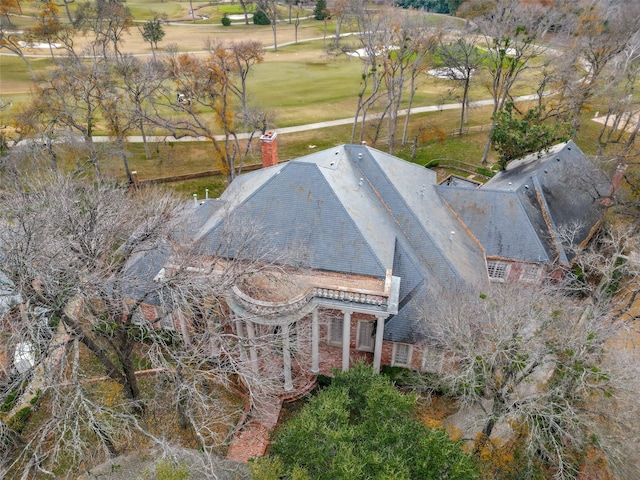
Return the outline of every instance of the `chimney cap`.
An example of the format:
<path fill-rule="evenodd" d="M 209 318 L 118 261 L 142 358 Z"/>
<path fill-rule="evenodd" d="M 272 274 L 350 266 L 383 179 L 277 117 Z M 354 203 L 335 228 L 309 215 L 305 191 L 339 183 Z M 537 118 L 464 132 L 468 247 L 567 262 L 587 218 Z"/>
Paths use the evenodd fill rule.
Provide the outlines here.
<path fill-rule="evenodd" d="M 260 140 L 263 142 L 272 142 L 277 136 L 277 132 L 272 131 L 268 131 L 260 137 Z"/>

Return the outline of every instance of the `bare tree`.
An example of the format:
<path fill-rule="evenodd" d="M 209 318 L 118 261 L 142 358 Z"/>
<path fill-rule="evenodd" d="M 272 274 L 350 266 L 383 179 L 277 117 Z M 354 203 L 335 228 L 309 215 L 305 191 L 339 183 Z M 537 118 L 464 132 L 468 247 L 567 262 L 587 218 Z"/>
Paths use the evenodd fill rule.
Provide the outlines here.
<path fill-rule="evenodd" d="M 544 48 L 538 44 L 553 18 L 550 8 L 537 3 L 533 4 L 528 3 L 524 5 L 516 0 L 500 0 L 494 4 L 494 8 L 482 12 L 475 20 L 478 24 L 487 50 L 487 66 L 490 77 L 488 88 L 493 100 L 493 114 L 503 109 L 506 103 L 511 97 L 511 92 L 524 73 L 534 67 L 533 60 L 543 53 Z M 491 144 L 491 139 L 495 120 L 492 124 L 481 162 L 486 164 Z"/>
<path fill-rule="evenodd" d="M 158 65 L 155 60 L 143 62 L 132 56 L 123 56 L 116 66 L 114 71 L 122 77 L 122 100 L 126 98 L 133 108 L 129 112 L 131 116 L 130 120 L 140 132 L 144 145 L 146 158 L 150 159 L 150 154 L 145 126 L 159 122 L 150 120 L 156 116 L 153 108 L 154 100 L 162 95 L 164 87 L 164 81 Z"/>
<path fill-rule="evenodd" d="M 380 107 L 373 117 L 376 119 L 372 141 L 375 145 L 386 124 L 387 139 L 389 151 L 393 152 L 398 124 L 398 113 L 403 102 L 405 93 L 409 93 L 408 106 L 408 115 L 412 106 L 418 76 L 427 66 L 426 58 L 437 44 L 440 33 L 435 29 L 424 24 L 422 14 L 389 8 L 381 8 L 373 12 L 358 1 L 350 5 L 351 11 L 358 24 L 358 38 L 360 42 L 359 57 L 363 62 L 362 87 L 358 95 L 358 103 L 352 133 L 352 141 L 355 140 L 357 125 L 361 124 L 360 140 L 362 140 L 368 113 L 378 103 Z M 403 144 L 405 144 L 408 130 L 409 114 L 404 121 Z M 384 103 L 377 102 L 384 97 Z"/>
<path fill-rule="evenodd" d="M 281 17 L 277 0 L 256 0 L 256 9 L 262 11 L 269 18 L 273 34 L 274 46 L 274 51 L 278 52 L 277 33 L 277 23 L 281 18 Z"/>
<path fill-rule="evenodd" d="M 23 52 L 20 43 L 20 36 L 16 33 L 7 30 L 0 21 L 0 49 L 5 49 L 18 56 L 25 64 L 33 80 L 37 80 L 37 77 L 27 58 Z"/>
<path fill-rule="evenodd" d="M 604 121 L 598 139 L 598 156 L 602 155 L 606 147 L 612 144 L 621 144 L 623 152 L 631 149 L 635 142 L 640 126 L 634 113 L 633 100 L 633 93 L 640 71 L 640 33 L 636 33 L 633 39 L 622 52 L 611 61 L 606 77 L 605 84 L 599 97 L 606 101 L 606 109 Z"/>
<path fill-rule="evenodd" d="M 131 422 L 122 420 L 144 410 L 132 361 L 133 346 L 138 340 L 133 319 L 136 311 L 126 300 L 131 296 L 131 284 L 124 267 L 128 259 L 139 251 L 142 243 L 156 237 L 165 225 L 167 215 L 176 204 L 165 194 L 134 198 L 118 188 L 75 181 L 54 174 L 24 183 L 18 172 L 12 185 L 5 185 L 1 208 L 4 220 L 0 232 L 4 266 L 24 302 L 24 313 L 14 318 L 10 331 L 38 357 L 37 371 L 24 371 L 33 374 L 29 391 L 17 390 L 23 403 L 18 403 L 12 418 L 24 418 L 23 407 L 35 403 L 40 395 L 46 395 L 51 415 L 33 431 L 13 459 L 15 468 L 26 478 L 30 471 L 45 471 L 45 463 L 53 466 L 62 455 L 73 465 L 89 455 L 91 436 L 96 436 L 108 456 L 116 454 L 115 429 L 121 434 L 132 426 Z M 93 354 L 123 397 L 122 404 L 109 406 L 97 400 L 80 381 L 78 344 Z M 134 298 L 133 307 L 139 306 L 150 291 L 145 291 L 141 298 Z M 3 395 L 20 388 L 15 382 Z"/>
<path fill-rule="evenodd" d="M 5 320 L 3 346 L 32 345 L 35 363 L 3 385 L 0 396 L 3 405 L 12 394 L 18 398 L 7 418 L 13 419 L 2 432 L 11 442 L 4 452 L 9 465 L 5 478 L 52 470 L 61 457 L 73 468 L 92 457 L 96 462 L 118 454 L 135 435 L 161 447 L 166 443 L 144 419 L 173 405 L 182 428 L 193 435 L 202 451 L 213 454 L 228 443 L 230 433 L 242 417 L 245 405 L 240 403 L 230 411 L 227 398 L 238 392 L 255 408 L 283 391 L 281 367 L 290 337 L 288 320 L 279 328 L 258 329 L 259 319 L 252 313 L 232 315 L 227 299 L 233 285 L 258 298 L 264 285 L 277 285 L 277 294 L 286 296 L 289 288 L 297 295 L 302 282 L 287 281 L 286 257 L 274 250 L 264 226 L 227 218 L 217 246 L 193 237 L 194 206 L 190 203 L 177 205 L 175 198 L 159 191 L 135 190 L 75 180 L 54 174 L 35 180 L 17 173 L 5 176 L 0 208 L 4 222 L 0 226 L 1 264 L 22 300 L 23 308 Z M 140 388 L 134 358 L 142 358 L 155 369 L 156 381 L 163 385 L 162 399 Z M 24 429 L 29 417 L 22 408 L 36 404 L 42 409 L 41 420 Z M 92 380 L 85 364 L 94 363 Z M 301 338 L 305 331 L 302 324 L 296 332 Z M 234 260 L 222 256 L 233 252 Z"/>
<path fill-rule="evenodd" d="M 334 43 L 333 47 L 338 49 L 340 41 L 343 23 L 348 17 L 350 13 L 350 9 L 349 0 L 338 0 L 333 3 L 330 12 L 331 16 L 336 19 L 336 31 L 335 36 Z"/>
<path fill-rule="evenodd" d="M 171 99 L 169 105 L 175 110 L 185 113 L 187 118 L 163 125 L 177 135 L 201 135 L 211 140 L 216 154 L 216 161 L 222 165 L 229 182 L 240 172 L 251 151 L 252 141 L 258 133 L 267 131 L 267 119 L 265 113 L 248 107 L 247 98 L 246 81 L 253 65 L 262 61 L 263 55 L 259 42 L 243 42 L 239 44 L 227 46 L 221 43 L 212 44 L 208 46 L 209 55 L 204 59 L 188 54 L 174 54 L 167 59 L 170 78 L 174 81 L 181 96 L 178 102 Z M 213 110 L 215 123 L 212 125 L 203 115 L 203 109 Z M 239 133 L 248 132 L 248 138 L 241 139 Z M 220 134 L 223 136 L 221 141 L 215 137 Z"/>
<path fill-rule="evenodd" d="M 424 308 L 431 338 L 426 347 L 431 361 L 427 369 L 438 373 L 442 388 L 462 403 L 461 415 L 471 427 L 469 436 L 476 432 L 474 451 L 479 455 L 493 448 L 501 448 L 506 452 L 517 449 L 522 456 L 522 464 L 508 465 L 512 474 L 524 475 L 532 469 L 551 471 L 555 478 L 576 478 L 588 448 L 595 448 L 605 455 L 611 467 L 624 473 L 622 478 L 636 477 L 638 466 L 624 457 L 624 451 L 629 455 L 638 433 L 622 419 L 637 416 L 639 388 L 635 360 L 620 361 L 626 355 L 634 356 L 634 352 L 620 352 L 615 343 L 634 325 L 615 316 L 611 297 L 590 297 L 591 301 L 581 301 L 559 294 L 557 286 L 542 288 L 528 286 L 496 285 L 486 292 L 440 292 L 437 299 Z"/>
<path fill-rule="evenodd" d="M 361 46 L 359 57 L 363 62 L 363 70 L 361 76 L 361 89 L 358 93 L 358 100 L 352 130 L 351 143 L 355 139 L 358 123 L 361 125 L 359 139 L 362 143 L 368 113 L 384 93 L 383 84 L 384 76 L 378 69 L 378 63 L 380 55 L 388 55 L 390 46 L 394 45 L 391 41 L 392 32 L 387 28 L 386 19 L 383 15 L 378 15 L 374 12 L 369 11 L 364 3 L 358 2 L 353 5 L 355 18 L 357 22 L 357 28 L 360 33 L 358 36 Z"/>
<path fill-rule="evenodd" d="M 425 29 L 422 17 L 409 12 L 403 12 L 396 15 L 391 15 L 391 11 L 383 11 L 379 13 L 388 21 L 387 27 L 392 34 L 390 49 L 381 54 L 378 65 L 383 65 L 382 71 L 387 99 L 387 106 L 385 110 L 387 117 L 387 135 L 389 152 L 393 154 L 398 120 L 398 114 L 408 82 L 410 83 L 410 102 L 412 101 L 415 90 L 415 80 L 418 74 L 424 67 L 424 60 L 429 52 L 437 43 L 437 37 L 435 40 Z M 406 132 L 408 124 L 405 124 L 405 129 L 403 135 L 403 144 L 406 140 Z"/>
<path fill-rule="evenodd" d="M 240 4 L 242 9 L 245 20 L 245 25 L 249 25 L 249 13 L 250 7 L 254 4 L 253 0 L 240 0 Z"/>
<path fill-rule="evenodd" d="M 66 325 L 68 333 L 79 339 L 103 364 L 108 375 L 123 386 L 126 396 L 134 402 L 140 398 L 132 368 L 131 349 L 135 340 L 130 334 L 136 309 L 154 290 L 143 291 L 141 298 L 133 298 L 133 306 L 124 301 L 131 296 L 131 274 L 124 270 L 128 260 L 142 249 L 148 249 L 167 227 L 167 219 L 176 203 L 169 195 L 149 192 L 135 196 L 126 195 L 122 189 L 107 185 L 93 185 L 54 176 L 28 182 L 29 189 L 16 191 L 3 202 L 4 219 L 14 221 L 14 228 L 6 224 L 3 229 L 3 244 L 6 262 L 23 297 L 50 311 Z M 97 337 L 107 334 L 120 367 L 108 356 Z M 93 330 L 97 321 L 114 327 L 100 333 Z M 37 208 L 38 212 L 30 212 L 28 206 Z M 95 321 L 86 323 L 88 318 Z"/>
<path fill-rule="evenodd" d="M 76 18 L 74 22 L 74 26 L 83 32 L 93 34 L 92 46 L 95 52 L 99 52 L 105 61 L 108 61 L 112 52 L 116 57 L 121 55 L 120 46 L 124 39 L 124 35 L 129 33 L 129 28 L 133 23 L 133 18 L 128 8 L 117 1 L 103 0 L 99 0 L 94 4 L 86 3 L 80 6 L 76 11 Z"/>
<path fill-rule="evenodd" d="M 52 72 L 50 79 L 38 85 L 31 103 L 21 117 L 21 126 L 26 133 L 50 135 L 52 141 L 63 130 L 81 136 L 85 153 L 76 157 L 77 169 L 85 171 L 87 164 L 93 168 L 100 178 L 99 153 L 93 141 L 93 137 L 100 113 L 100 94 L 106 90 L 111 76 L 108 66 L 98 58 L 93 57 L 88 61 L 83 61 L 78 55 L 68 55 Z"/>
<path fill-rule="evenodd" d="M 582 8 L 571 9 L 564 19 L 566 30 L 573 40 L 566 52 L 573 57 L 565 63 L 574 66 L 564 70 L 569 77 L 565 82 L 561 91 L 562 101 L 570 105 L 572 109 L 572 118 L 576 131 L 579 127 L 581 112 L 606 79 L 602 78 L 608 65 L 633 41 L 639 27 L 638 5 L 634 3 L 628 5 L 612 0 L 586 0 L 577 4 Z"/>
<path fill-rule="evenodd" d="M 142 339 L 133 317 L 139 314 L 140 304 L 160 287 L 133 278 L 126 267 L 132 257 L 153 246 L 160 238 L 176 202 L 165 194 L 128 195 L 120 188 L 75 181 L 54 175 L 26 181 L 18 174 L 13 185 L 6 184 L 0 208 L 4 220 L 0 232 L 4 266 L 24 302 L 23 314 L 13 316 L 9 329 L 20 344 L 31 345 L 38 362 L 22 375 L 32 374 L 28 391 L 21 390 L 26 378 L 16 378 L 3 394 L 3 402 L 13 390 L 21 395 L 12 415 L 15 426 L 16 416 L 25 420 L 24 408 L 36 403 L 39 396 L 45 396 L 49 416 L 29 433 L 23 444 L 13 445 L 17 450 L 8 471 L 26 478 L 31 471 L 43 471 L 63 457 L 72 466 L 95 455 L 101 447 L 107 457 L 117 454 L 117 439 L 138 429 L 134 413 L 141 413 L 144 408 L 133 364 L 133 347 Z M 80 371 L 80 344 L 101 364 L 116 393 L 100 399 L 83 380 L 86 371 Z"/>
<path fill-rule="evenodd" d="M 422 22 L 413 19 L 407 40 L 410 44 L 406 51 L 410 55 L 405 59 L 408 64 L 409 78 L 407 111 L 403 128 L 402 145 L 405 146 L 407 141 L 411 111 L 416 90 L 418 77 L 427 69 L 429 64 L 428 59 L 429 55 L 435 51 L 440 40 L 441 34 L 440 30 L 428 27 Z"/>
<path fill-rule="evenodd" d="M 469 94 L 471 83 L 471 76 L 475 73 L 482 63 L 482 57 L 477 46 L 477 38 L 469 36 L 463 36 L 450 43 L 441 42 L 439 52 L 444 68 L 443 74 L 450 80 L 459 84 L 462 90 L 461 111 L 458 131 L 461 136 L 462 134 L 464 122 L 468 122 L 469 98 Z"/>

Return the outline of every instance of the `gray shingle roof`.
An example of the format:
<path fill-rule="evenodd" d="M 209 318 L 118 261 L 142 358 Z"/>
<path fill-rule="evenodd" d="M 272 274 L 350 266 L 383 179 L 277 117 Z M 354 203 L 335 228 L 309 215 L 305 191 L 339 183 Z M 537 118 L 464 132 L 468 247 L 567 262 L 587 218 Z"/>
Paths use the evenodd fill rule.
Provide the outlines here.
<path fill-rule="evenodd" d="M 538 210 L 526 198 L 522 198 L 516 191 L 489 190 L 484 188 L 472 190 L 468 188 L 440 186 L 437 191 L 447 202 L 478 239 L 485 249 L 486 255 L 535 262 L 551 262 L 558 254 L 549 236 L 544 219 Z"/>
<path fill-rule="evenodd" d="M 483 251 L 436 192 L 436 174 L 431 171 L 371 148 L 360 146 L 342 146 L 309 155 L 287 163 L 243 175 L 230 186 L 220 199 L 225 204 L 206 221 L 196 236 L 209 251 L 232 257 L 238 254 L 230 247 L 224 253 L 224 232 L 227 224 L 260 223 L 279 252 L 302 246 L 305 266 L 315 269 L 364 275 L 383 278 L 389 268 L 401 278 L 399 312 L 388 321 L 384 338 L 399 341 L 415 341 L 419 338 L 416 311 L 411 305 L 423 301 L 429 291 L 454 282 L 479 283 L 487 280 Z"/>
<path fill-rule="evenodd" d="M 584 241 L 601 217 L 602 207 L 600 200 L 607 195 L 610 189 L 610 183 L 604 174 L 594 166 L 573 142 L 553 146 L 548 152 L 539 156 L 535 154 L 509 164 L 507 170 L 499 173 L 478 190 L 442 186 L 437 190 L 458 214 L 486 249 L 487 255 L 534 262 L 552 262 L 557 260 L 566 263 L 571 260 L 573 248 L 561 242 L 560 231 L 577 227 L 576 245 Z"/>

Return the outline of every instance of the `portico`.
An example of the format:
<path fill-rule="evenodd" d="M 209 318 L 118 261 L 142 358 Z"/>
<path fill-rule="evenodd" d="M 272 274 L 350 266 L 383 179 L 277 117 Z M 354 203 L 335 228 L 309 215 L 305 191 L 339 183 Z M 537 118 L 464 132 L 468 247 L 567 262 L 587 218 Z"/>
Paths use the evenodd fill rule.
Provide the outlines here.
<path fill-rule="evenodd" d="M 321 341 L 321 312 L 338 312 L 341 316 L 341 369 L 348 370 L 351 361 L 353 314 L 363 316 L 373 321 L 373 369 L 380 372 L 385 320 L 397 311 L 397 302 L 400 279 L 392 276 L 390 269 L 385 279 L 379 279 L 363 277 L 359 279 L 359 286 L 368 288 L 355 288 L 354 279 L 338 274 L 332 275 L 325 273 L 319 277 L 308 275 L 292 274 L 296 285 L 309 285 L 299 290 L 295 296 L 286 301 L 272 302 L 251 297 L 237 286 L 233 287 L 227 299 L 229 305 L 235 316 L 235 334 L 247 340 L 250 366 L 256 374 L 260 374 L 261 362 L 274 361 L 273 358 L 260 358 L 258 350 L 264 348 L 260 344 L 260 337 L 255 331 L 267 331 L 279 337 L 279 351 L 272 350 L 272 355 L 280 354 L 282 367 L 284 393 L 294 390 L 295 381 L 291 358 L 296 358 L 296 364 L 306 363 L 306 373 L 316 375 L 320 373 Z M 310 339 L 302 339 L 291 334 L 293 330 L 310 332 Z M 309 351 L 299 351 L 307 347 Z"/>

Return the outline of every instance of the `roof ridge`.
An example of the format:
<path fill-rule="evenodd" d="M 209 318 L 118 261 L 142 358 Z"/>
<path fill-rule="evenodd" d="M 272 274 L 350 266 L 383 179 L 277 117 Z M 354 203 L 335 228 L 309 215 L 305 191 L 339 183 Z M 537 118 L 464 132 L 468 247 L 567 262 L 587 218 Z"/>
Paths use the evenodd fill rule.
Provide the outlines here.
<path fill-rule="evenodd" d="M 377 173 L 381 175 L 386 181 L 387 186 L 390 186 L 394 194 L 406 212 L 401 213 L 409 217 L 413 220 L 413 225 L 418 227 L 424 238 L 427 239 L 433 248 L 437 253 L 441 261 L 446 264 L 455 279 L 462 280 L 461 276 L 448 257 L 433 239 L 413 210 L 408 204 L 405 199 L 399 192 L 394 183 L 391 181 L 367 147 L 359 147 L 355 146 L 354 150 L 363 149 L 371 161 L 376 167 Z M 405 226 L 399 219 L 397 214 L 392 211 L 383 199 L 378 190 L 371 181 L 370 178 L 365 172 L 363 165 L 359 162 L 355 162 L 359 170 L 366 178 L 368 183 L 400 229 L 409 243 L 418 251 L 420 246 L 416 242 L 412 235 L 409 235 Z M 440 195 L 436 197 L 441 201 Z"/>

